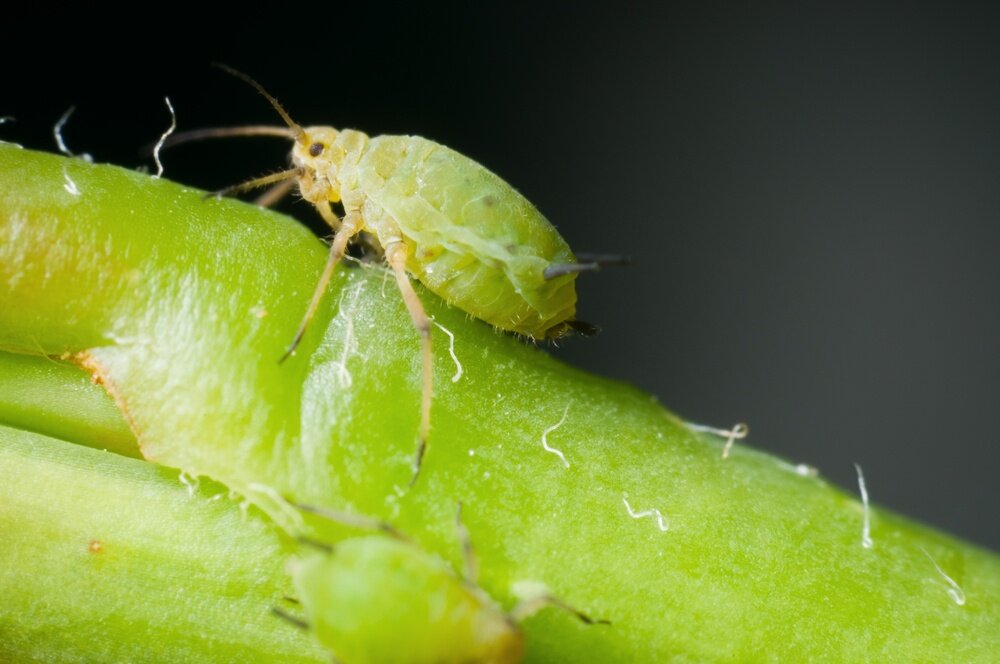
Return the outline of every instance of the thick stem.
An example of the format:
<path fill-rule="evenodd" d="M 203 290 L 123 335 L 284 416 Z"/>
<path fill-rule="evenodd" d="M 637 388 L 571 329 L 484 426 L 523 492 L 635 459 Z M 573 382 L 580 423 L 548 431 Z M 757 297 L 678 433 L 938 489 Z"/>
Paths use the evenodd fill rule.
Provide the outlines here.
<path fill-rule="evenodd" d="M 562 611 L 545 611 L 525 622 L 529 661 L 774 660 L 988 660 L 1000 649 L 1000 561 L 996 556 L 878 509 L 870 511 L 872 548 L 862 546 L 863 508 L 857 499 L 770 456 L 739 446 L 723 461 L 720 441 L 693 434 L 645 393 L 571 369 L 420 291 L 429 314 L 453 334 L 460 380 L 444 334 L 434 334 L 434 424 L 420 480 L 407 490 L 419 418 L 421 342 L 380 269 L 340 269 L 296 357 L 278 365 L 323 265 L 324 247 L 290 219 L 231 201 L 201 200 L 200 193 L 125 171 L 0 146 L 0 346 L 15 351 L 69 355 L 100 379 L 126 414 L 147 459 L 215 479 L 252 499 L 287 530 L 310 527 L 281 498 L 385 519 L 460 568 L 461 550 L 453 519 L 458 501 L 480 560 L 482 586 L 503 605 L 512 607 L 514 582 L 538 581 L 575 608 L 614 624 L 590 629 Z M 965 602 L 958 605 L 944 573 L 964 590 Z"/>
<path fill-rule="evenodd" d="M 270 609 L 293 591 L 283 567 L 289 548 L 258 516 L 245 514 L 219 483 L 202 482 L 200 487 L 185 487 L 173 470 L 14 429 L 0 426 L 0 532 L 4 533 L 0 549 L 0 589 L 0 660 L 7 662 L 247 662 L 254 661 L 315 662 L 329 661 L 306 634 L 273 616 Z"/>

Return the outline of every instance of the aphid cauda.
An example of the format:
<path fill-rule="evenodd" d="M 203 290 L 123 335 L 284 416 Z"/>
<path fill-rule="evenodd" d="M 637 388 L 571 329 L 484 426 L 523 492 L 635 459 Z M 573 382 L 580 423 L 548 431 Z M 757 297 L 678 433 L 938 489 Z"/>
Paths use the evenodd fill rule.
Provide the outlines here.
<path fill-rule="evenodd" d="M 282 360 L 293 353 L 306 332 L 350 240 L 364 233 L 392 270 L 399 290 L 422 341 L 423 375 L 418 447 L 414 465 L 414 480 L 419 471 L 429 435 L 432 392 L 431 323 L 411 283 L 411 276 L 449 303 L 494 326 L 533 339 L 556 339 L 573 329 L 586 330 L 588 326 L 574 320 L 576 301 L 574 280 L 578 272 L 596 269 L 602 261 L 579 262 L 558 232 L 533 205 L 499 177 L 468 157 L 427 139 L 414 136 L 369 136 L 359 131 L 322 126 L 303 127 L 294 122 L 278 101 L 252 78 L 222 65 L 222 69 L 254 86 L 284 119 L 285 127 L 242 127 L 193 131 L 176 136 L 172 143 L 200 138 L 247 135 L 270 135 L 291 138 L 293 168 L 230 188 L 224 193 L 235 193 L 273 184 L 278 198 L 295 186 L 335 232 L 326 264 L 294 339 Z M 339 218 L 331 205 L 342 203 L 344 216 Z"/>

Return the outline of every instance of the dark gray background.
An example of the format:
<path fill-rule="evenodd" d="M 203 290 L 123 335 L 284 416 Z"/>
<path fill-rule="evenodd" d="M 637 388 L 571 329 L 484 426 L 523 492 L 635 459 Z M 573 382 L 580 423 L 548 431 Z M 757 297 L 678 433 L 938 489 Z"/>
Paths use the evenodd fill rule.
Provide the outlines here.
<path fill-rule="evenodd" d="M 349 9 L 333 3 L 289 5 L 211 25 L 198 16 L 165 17 L 159 27 L 146 21 L 129 30 L 94 29 L 65 16 L 12 18 L 2 53 L 6 66 L 0 114 L 19 118 L 0 133 L 29 147 L 52 149 L 51 125 L 70 103 L 79 108 L 64 133 L 70 146 L 104 161 L 137 166 L 136 148 L 158 136 L 168 123 L 161 96 L 171 95 L 183 128 L 276 120 L 251 89 L 207 66 L 218 59 L 253 74 L 281 99 L 300 122 L 432 137 L 484 163 L 533 200 L 577 250 L 629 253 L 636 266 L 580 279 L 580 316 L 605 328 L 599 338 L 573 340 L 554 353 L 568 362 L 639 385 L 688 419 L 721 425 L 748 421 L 753 445 L 818 467 L 823 475 L 854 491 L 854 460 L 863 464 L 874 501 L 1000 550 L 997 422 L 1000 372 L 998 297 L 1000 290 L 1000 24 L 994 11 L 974 5 L 869 5 L 857 10 L 790 4 L 608 7 L 505 5 L 502 10 L 463 6 Z M 262 139 L 187 147 L 165 155 L 168 177 L 207 188 L 223 186 L 283 165 L 286 146 Z M 306 205 L 289 208 L 303 219 L 314 219 Z"/>

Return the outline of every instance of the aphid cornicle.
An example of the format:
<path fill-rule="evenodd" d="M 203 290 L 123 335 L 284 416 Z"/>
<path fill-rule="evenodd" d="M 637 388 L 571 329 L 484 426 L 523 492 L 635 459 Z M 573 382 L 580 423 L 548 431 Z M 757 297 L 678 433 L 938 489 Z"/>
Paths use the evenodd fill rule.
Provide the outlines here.
<path fill-rule="evenodd" d="M 293 139 L 291 169 L 229 188 L 228 194 L 273 184 L 285 194 L 296 183 L 303 198 L 313 204 L 335 233 L 326 265 L 286 357 L 292 354 L 305 333 L 350 240 L 362 232 L 369 235 L 391 269 L 414 324 L 423 339 L 423 382 L 419 441 L 413 476 L 419 471 L 429 432 L 432 385 L 430 322 L 410 281 L 410 275 L 445 301 L 494 326 L 533 339 L 554 339 L 581 325 L 574 320 L 576 304 L 575 274 L 598 267 L 599 262 L 579 262 L 555 228 L 530 202 L 499 177 L 468 157 L 427 139 L 414 136 L 369 136 L 359 131 L 322 126 L 300 127 L 262 86 L 244 74 L 221 65 L 224 70 L 256 87 L 282 117 L 287 127 L 243 127 L 189 132 L 178 136 L 173 143 L 197 138 L 245 135 L 275 135 Z M 331 206 L 341 202 L 344 212 L 341 220 Z"/>

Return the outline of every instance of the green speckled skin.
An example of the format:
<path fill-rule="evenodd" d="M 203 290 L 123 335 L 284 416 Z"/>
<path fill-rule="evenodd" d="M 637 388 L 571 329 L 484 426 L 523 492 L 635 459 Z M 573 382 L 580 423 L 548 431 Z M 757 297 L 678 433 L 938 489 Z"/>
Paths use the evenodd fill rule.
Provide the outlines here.
<path fill-rule="evenodd" d="M 369 140 L 357 164 L 357 187 L 372 204 L 367 210 L 381 210 L 385 215 L 366 214 L 366 223 L 384 246 L 392 230 L 386 228 L 387 217 L 395 222 L 412 254 L 406 268 L 429 289 L 450 303 L 495 326 L 533 338 L 557 337 L 564 329 L 563 322 L 574 318 L 576 299 L 573 274 L 546 281 L 542 272 L 553 263 L 576 263 L 573 253 L 551 223 L 527 200 L 502 179 L 468 157 L 427 139 L 408 136 L 380 136 Z"/>

